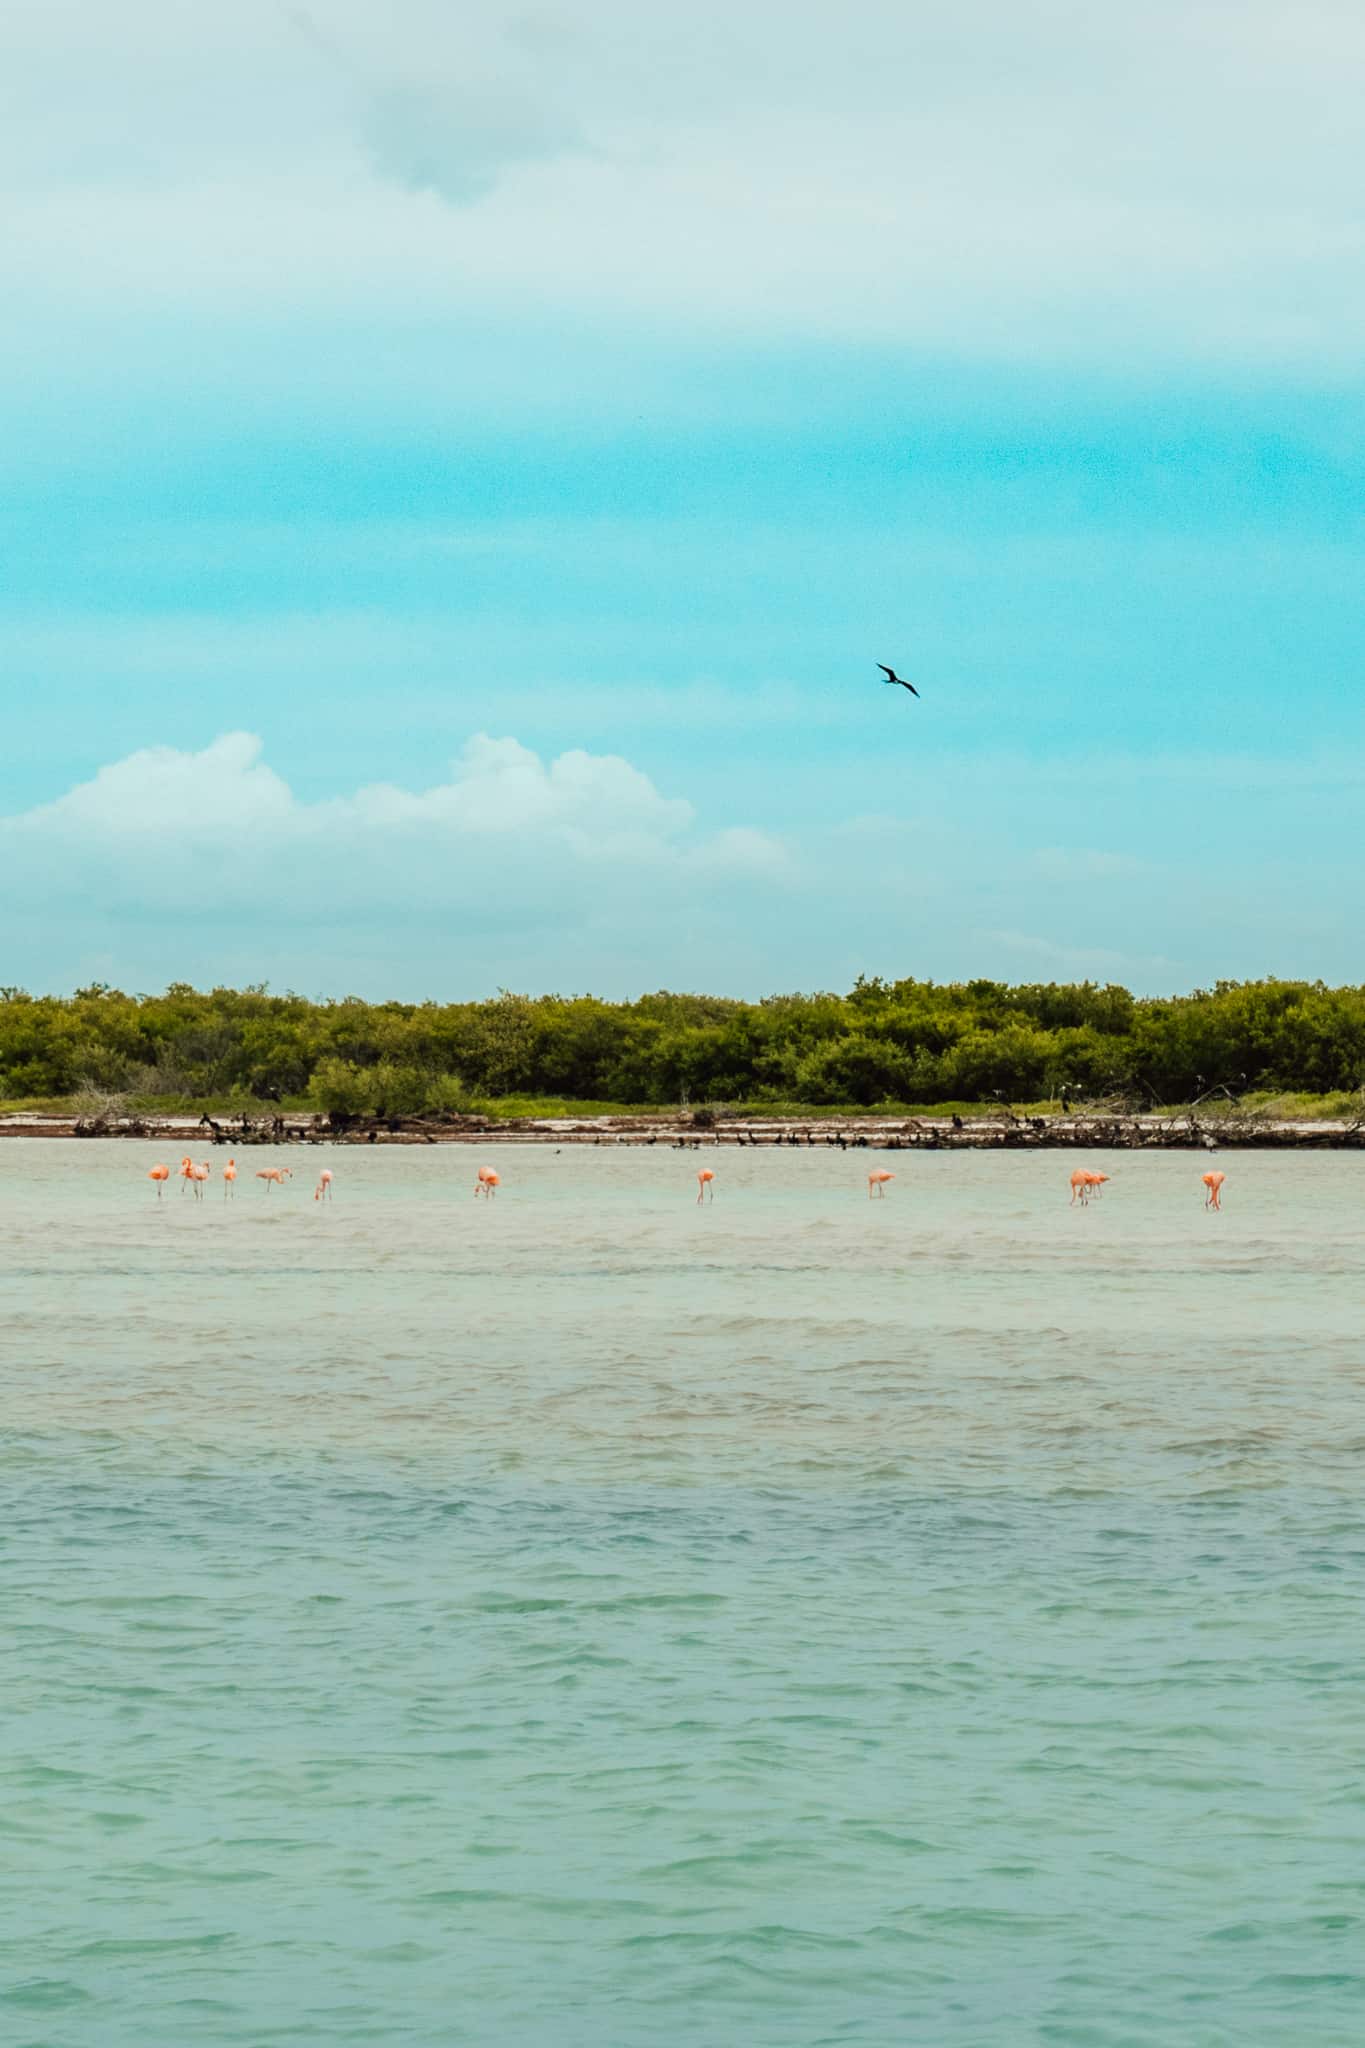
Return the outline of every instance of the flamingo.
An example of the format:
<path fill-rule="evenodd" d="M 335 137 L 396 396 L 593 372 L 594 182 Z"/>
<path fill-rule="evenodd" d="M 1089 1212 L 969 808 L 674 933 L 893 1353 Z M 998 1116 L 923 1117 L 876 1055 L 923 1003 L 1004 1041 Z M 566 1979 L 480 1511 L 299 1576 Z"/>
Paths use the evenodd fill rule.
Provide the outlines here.
<path fill-rule="evenodd" d="M 700 1206 L 704 1198 L 714 1199 L 714 1190 L 712 1184 L 715 1179 L 715 1172 L 708 1168 L 702 1168 L 697 1175 L 699 1187 L 697 1201 Z"/>
<path fill-rule="evenodd" d="M 1221 1210 L 1221 1189 L 1227 1176 L 1223 1171 L 1214 1170 L 1205 1173 L 1200 1177 L 1207 1190 L 1205 1206 L 1216 1210 Z"/>
<path fill-rule="evenodd" d="M 287 1178 L 292 1177 L 292 1170 L 287 1168 L 272 1167 L 272 1168 L 258 1170 L 256 1177 L 266 1182 L 268 1191 L 276 1185 L 282 1185 Z"/>
<path fill-rule="evenodd" d="M 884 1198 L 885 1184 L 894 1179 L 895 1175 L 890 1171 L 883 1169 L 875 1169 L 868 1173 L 868 1195 L 871 1200 L 875 1189 L 878 1198 Z"/>
<path fill-rule="evenodd" d="M 168 1179 L 170 1175 L 170 1167 L 159 1163 L 149 1170 L 148 1176 L 156 1185 L 157 1198 L 161 1199 L 163 1192 L 163 1185 Z"/>
<path fill-rule="evenodd" d="M 205 1184 L 211 1179 L 211 1168 L 208 1162 L 202 1162 L 195 1166 L 192 1173 L 196 1198 L 202 1199 Z"/>
<path fill-rule="evenodd" d="M 1100 1189 L 1109 1179 L 1108 1175 L 1085 1169 L 1076 1169 L 1070 1177 L 1071 1200 L 1073 1204 L 1079 1200 L 1082 1205 L 1087 1204 L 1092 1193 L 1098 1193 Z"/>
<path fill-rule="evenodd" d="M 482 1195 L 489 1199 L 492 1199 L 501 1180 L 496 1170 L 487 1166 L 483 1166 L 478 1169 L 476 1184 L 474 1192 L 476 1197 Z"/>
<path fill-rule="evenodd" d="M 331 1169 L 323 1168 L 319 1177 L 314 1196 L 315 1201 L 322 1200 L 327 1200 L 331 1198 L 331 1186 L 333 1175 Z"/>
<path fill-rule="evenodd" d="M 182 1182 L 181 1193 L 183 1194 L 192 1181 L 194 1172 L 194 1163 L 191 1156 L 187 1155 L 182 1158 L 178 1171 L 179 1176 Z"/>
<path fill-rule="evenodd" d="M 234 1186 L 237 1175 L 235 1159 L 230 1159 L 225 1166 L 223 1172 L 225 1201 L 234 1194 Z"/>

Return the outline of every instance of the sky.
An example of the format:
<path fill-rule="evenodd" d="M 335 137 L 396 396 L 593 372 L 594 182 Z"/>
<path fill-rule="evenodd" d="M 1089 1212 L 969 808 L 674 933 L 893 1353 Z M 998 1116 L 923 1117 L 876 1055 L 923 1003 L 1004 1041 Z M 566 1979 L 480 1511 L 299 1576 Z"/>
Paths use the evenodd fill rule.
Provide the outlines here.
<path fill-rule="evenodd" d="M 0 983 L 38 990 L 259 982 L 312 995 L 461 999 L 507 989 L 627 995 L 664 986 L 741 995 L 850 986 L 857 975 L 1118 980 L 1149 994 L 1268 974 L 1365 981 L 1365 701 L 1365 15 L 1355 4 L 1095 6 L 890 0 L 448 5 L 448 0 L 240 0 L 229 10 L 166 0 L 11 0 L 0 19 L 0 545 Z M 915 679 L 921 700 L 881 684 L 879 661 Z"/>

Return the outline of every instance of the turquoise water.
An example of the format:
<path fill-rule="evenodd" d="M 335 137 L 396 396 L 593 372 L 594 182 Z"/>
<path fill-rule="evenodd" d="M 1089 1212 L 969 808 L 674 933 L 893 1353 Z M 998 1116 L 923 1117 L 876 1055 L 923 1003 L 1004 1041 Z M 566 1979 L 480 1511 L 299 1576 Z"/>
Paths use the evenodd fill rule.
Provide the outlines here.
<path fill-rule="evenodd" d="M 4 1685 L 0 2033 L 28 2048 L 197 2044 L 992 2044 L 1350 2044 L 1365 2038 L 1365 1419 L 1360 1160 L 1232 1154 L 1223 1215 L 1204 1213 L 1197 1157 L 1120 1157 L 1102 1201 L 1068 1208 L 1069 1155 L 902 1157 L 887 1201 L 867 1203 L 863 1155 L 492 1148 L 505 1185 L 493 1204 L 470 1199 L 475 1157 L 461 1148 L 339 1150 L 334 1204 L 311 1201 L 312 1152 L 281 1192 L 244 1179 L 235 1202 L 152 1193 L 140 1146 L 8 1141 L 0 1150 Z M 715 1203 L 695 1206 L 698 1164 L 717 1166 Z"/>

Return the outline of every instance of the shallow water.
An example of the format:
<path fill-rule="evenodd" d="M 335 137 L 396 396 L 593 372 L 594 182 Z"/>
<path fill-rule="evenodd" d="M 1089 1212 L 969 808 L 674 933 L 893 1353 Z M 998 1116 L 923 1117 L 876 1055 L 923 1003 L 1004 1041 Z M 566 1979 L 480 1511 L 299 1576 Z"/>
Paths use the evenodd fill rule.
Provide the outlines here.
<path fill-rule="evenodd" d="M 505 1184 L 492 1204 L 470 1199 L 475 1157 L 462 1147 L 294 1153 L 299 1179 L 268 1193 L 247 1154 L 236 1200 L 154 1194 L 134 1145 L 12 1141 L 0 1146 L 4 1687 L 0 2031 L 29 2048 L 239 2043 L 804 2044 L 1357 2045 L 1365 2034 L 1365 1345 L 1360 1341 L 1365 1163 L 1347 1155 L 1230 1154 L 1224 1214 L 1206 1215 L 1194 1155 L 1120 1156 L 1100 1202 L 1068 1208 L 1069 1154 L 899 1156 L 889 1199 L 865 1200 L 866 1154 L 490 1147 Z M 333 1204 L 314 1204 L 310 1179 L 325 1157 L 338 1173 Z M 699 1164 L 718 1169 L 715 1203 L 695 1206 Z"/>

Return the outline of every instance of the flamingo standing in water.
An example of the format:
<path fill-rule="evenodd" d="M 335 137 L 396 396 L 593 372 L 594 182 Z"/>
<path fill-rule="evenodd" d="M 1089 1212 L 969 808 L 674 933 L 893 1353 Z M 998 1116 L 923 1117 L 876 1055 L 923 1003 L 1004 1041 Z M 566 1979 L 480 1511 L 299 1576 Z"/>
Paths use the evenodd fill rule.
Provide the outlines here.
<path fill-rule="evenodd" d="M 237 1175 L 235 1159 L 229 1159 L 223 1170 L 224 1188 L 224 1196 L 225 1200 L 229 1198 L 234 1194 Z"/>
<path fill-rule="evenodd" d="M 179 1176 L 182 1182 L 181 1193 L 183 1194 L 192 1181 L 194 1173 L 194 1163 L 191 1157 L 187 1155 L 182 1158 L 178 1171 Z"/>
<path fill-rule="evenodd" d="M 1073 1204 L 1079 1200 L 1082 1205 L 1088 1203 L 1091 1195 L 1098 1192 L 1109 1179 L 1108 1175 L 1085 1169 L 1078 1169 L 1070 1175 L 1071 1200 Z"/>
<path fill-rule="evenodd" d="M 331 1199 L 331 1186 L 333 1175 L 331 1169 L 323 1168 L 319 1177 L 314 1196 L 315 1201 Z"/>
<path fill-rule="evenodd" d="M 868 1195 L 870 1200 L 875 1192 L 878 1198 L 884 1198 L 885 1184 L 894 1179 L 895 1175 L 887 1169 L 874 1169 L 868 1175 Z"/>
<path fill-rule="evenodd" d="M 484 1166 L 478 1169 L 476 1184 L 474 1192 L 476 1197 L 482 1195 L 492 1200 L 500 1181 L 498 1173 L 492 1167 Z"/>
<path fill-rule="evenodd" d="M 211 1169 L 207 1162 L 191 1166 L 190 1176 L 193 1182 L 196 1199 L 202 1199 L 204 1186 L 211 1177 Z"/>
<path fill-rule="evenodd" d="M 715 1172 L 708 1168 L 702 1168 L 697 1175 L 699 1187 L 697 1201 L 699 1205 L 707 1198 L 714 1200 L 713 1184 L 715 1179 Z"/>
<path fill-rule="evenodd" d="M 258 1170 L 256 1177 L 266 1182 L 268 1191 L 276 1185 L 282 1185 L 287 1178 L 292 1177 L 292 1169 L 274 1167 Z"/>
<path fill-rule="evenodd" d="M 168 1179 L 170 1175 L 170 1167 L 164 1164 L 156 1164 L 149 1172 L 148 1176 L 156 1185 L 157 1198 L 161 1199 L 163 1192 L 163 1185 Z"/>
<path fill-rule="evenodd" d="M 1207 1190 L 1205 1206 L 1215 1210 L 1221 1210 L 1221 1189 L 1227 1175 L 1218 1169 L 1204 1173 L 1201 1178 Z"/>

